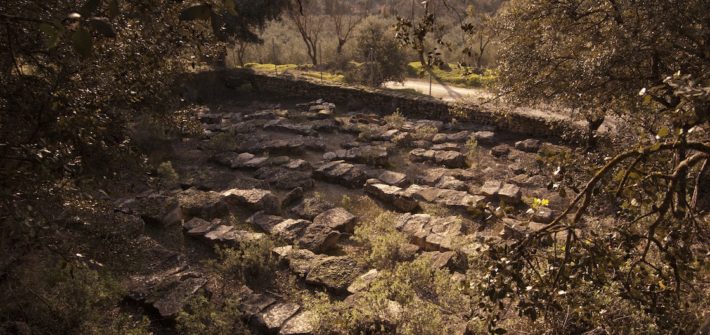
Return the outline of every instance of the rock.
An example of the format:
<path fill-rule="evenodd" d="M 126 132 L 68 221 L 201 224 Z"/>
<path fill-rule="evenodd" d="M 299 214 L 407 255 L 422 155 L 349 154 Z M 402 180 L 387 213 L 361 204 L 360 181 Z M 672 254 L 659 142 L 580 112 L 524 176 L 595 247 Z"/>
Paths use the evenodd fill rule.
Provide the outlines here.
<path fill-rule="evenodd" d="M 254 293 L 247 289 L 248 290 L 243 299 L 239 304 L 237 308 L 241 311 L 246 315 L 250 317 L 254 316 L 261 312 L 266 310 L 270 306 L 274 305 L 276 303 L 276 299 L 270 295 Z"/>
<path fill-rule="evenodd" d="M 489 197 L 493 197 L 497 196 L 501 188 L 501 182 L 496 180 L 490 180 L 485 182 L 478 193 L 479 194 Z"/>
<path fill-rule="evenodd" d="M 507 157 L 511 150 L 509 145 L 505 144 L 501 144 L 496 146 L 491 149 L 491 155 L 498 158 L 503 158 Z"/>
<path fill-rule="evenodd" d="M 324 212 L 331 209 L 335 208 L 335 205 L 323 199 L 316 197 L 311 198 L 307 198 L 297 205 L 290 210 L 290 213 L 300 218 L 308 220 L 314 220 L 315 217 Z"/>
<path fill-rule="evenodd" d="M 367 181 L 364 189 L 365 193 L 381 201 L 393 206 L 396 210 L 404 212 L 409 212 L 414 210 L 419 207 L 417 201 L 407 194 L 405 194 L 401 188 L 381 183 L 379 180 L 371 179 Z"/>
<path fill-rule="evenodd" d="M 459 152 L 453 151 L 442 151 L 419 149 L 415 149 L 410 152 L 410 160 L 414 162 L 429 162 L 439 164 L 453 168 L 466 167 L 466 160 L 464 155 Z"/>
<path fill-rule="evenodd" d="M 314 136 L 318 135 L 317 131 L 313 127 L 312 125 L 304 124 L 296 124 L 290 123 L 287 119 L 283 118 L 272 120 L 266 123 L 263 127 L 266 130 L 276 130 L 295 133 L 297 134 L 309 136 Z"/>
<path fill-rule="evenodd" d="M 324 164 L 318 167 L 314 173 L 314 177 L 330 182 L 337 183 L 348 187 L 357 188 L 361 187 L 367 179 L 367 176 L 365 172 L 365 167 L 362 165 L 355 165 L 341 161 L 332 161 Z"/>
<path fill-rule="evenodd" d="M 367 289 L 374 280 L 378 277 L 379 273 L 377 269 L 371 269 L 371 270 L 359 277 L 349 286 L 348 285 L 347 291 L 352 294 L 362 291 Z"/>
<path fill-rule="evenodd" d="M 431 267 L 435 269 L 442 269 L 446 267 L 456 267 L 456 253 L 452 251 L 443 252 L 433 251 L 431 252 L 424 252 L 421 257 L 429 258 L 431 262 Z"/>
<path fill-rule="evenodd" d="M 427 250 L 452 250 L 459 240 L 463 235 L 463 226 L 462 221 L 458 218 L 453 216 L 449 217 L 433 217 L 427 214 L 405 214 L 397 220 L 396 228 L 409 236 L 411 242 Z"/>
<path fill-rule="evenodd" d="M 518 175 L 524 174 L 526 171 L 525 167 L 519 163 L 515 163 L 508 166 L 511 172 L 513 172 L 513 174 Z"/>
<path fill-rule="evenodd" d="M 236 189 L 232 189 L 221 193 L 221 195 L 227 203 L 237 206 L 245 206 L 254 211 L 258 211 L 262 210 L 267 213 L 274 214 L 280 212 L 280 202 L 278 198 L 269 191 L 257 189 L 246 190 Z"/>
<path fill-rule="evenodd" d="M 291 318 L 285 323 L 281 329 L 278 334 L 281 335 L 313 335 L 315 331 L 314 326 L 315 315 L 311 312 L 307 311 L 299 314 Z"/>
<path fill-rule="evenodd" d="M 279 167 L 264 167 L 256 170 L 255 177 L 258 179 L 266 180 L 272 188 L 283 190 L 291 190 L 295 188 L 312 189 L 314 185 L 314 181 L 311 178 L 312 172 L 307 172 L 287 169 Z"/>
<path fill-rule="evenodd" d="M 532 219 L 534 222 L 543 223 L 548 224 L 546 223 L 551 223 L 554 219 L 555 217 L 553 212 L 550 208 L 546 207 L 539 207 L 534 213 Z"/>
<path fill-rule="evenodd" d="M 293 170 L 306 171 L 311 171 L 313 168 L 309 162 L 302 159 L 295 159 L 290 161 L 284 165 L 285 168 Z"/>
<path fill-rule="evenodd" d="M 218 218 L 223 217 L 229 214 L 229 209 L 227 205 L 220 194 L 216 192 L 211 192 L 199 191 L 191 188 L 190 190 L 184 191 L 178 194 L 178 202 L 183 214 L 188 218 L 195 217 L 200 217 L 205 219 Z"/>
<path fill-rule="evenodd" d="M 251 168 L 258 168 L 262 166 L 267 165 L 269 161 L 268 157 L 258 157 L 252 154 L 247 152 L 238 154 L 234 152 L 224 152 L 215 155 L 212 159 L 217 163 L 234 169 Z"/>
<path fill-rule="evenodd" d="M 204 220 L 198 223 L 202 223 L 201 224 L 193 227 L 188 230 L 187 234 L 191 236 L 203 236 L 214 229 L 217 226 L 221 223 L 221 220 L 217 220 L 210 222 L 204 221 Z M 195 223 L 197 222 L 192 222 Z"/>
<path fill-rule="evenodd" d="M 391 171 L 385 171 L 377 176 L 377 180 L 378 179 L 386 184 L 399 187 L 405 187 L 409 185 L 409 182 L 405 174 Z"/>
<path fill-rule="evenodd" d="M 313 219 L 313 224 L 324 225 L 330 227 L 331 229 L 339 231 L 345 233 L 352 233 L 354 229 L 355 224 L 358 218 L 343 208 L 338 207 L 325 211 L 318 215 Z"/>
<path fill-rule="evenodd" d="M 411 141 L 411 146 L 415 148 L 427 149 L 431 147 L 432 147 L 432 143 L 430 141 L 422 140 Z"/>
<path fill-rule="evenodd" d="M 328 226 L 323 224 L 311 224 L 306 229 L 302 236 L 298 240 L 298 245 L 303 248 L 307 249 L 316 253 L 324 253 L 334 248 L 339 240 L 341 234 L 337 231 L 332 229 Z"/>
<path fill-rule="evenodd" d="M 207 281 L 201 274 L 188 270 L 183 267 L 175 267 L 163 271 L 148 275 L 134 276 L 130 278 L 128 285 L 128 296 L 133 299 L 138 301 L 142 301 L 156 308 L 161 316 L 165 318 L 169 318 L 173 317 L 182 309 L 185 304 Z"/>
<path fill-rule="evenodd" d="M 269 333 L 274 333 L 278 332 L 288 319 L 295 315 L 300 309 L 299 305 L 292 303 L 275 303 L 256 316 L 255 321 L 259 326 L 259 327 L 264 329 Z"/>
<path fill-rule="evenodd" d="M 436 144 L 431 147 L 432 150 L 445 150 L 456 151 L 460 149 L 460 145 L 456 143 L 443 143 L 441 144 Z"/>
<path fill-rule="evenodd" d="M 327 256 L 321 255 L 317 255 L 310 250 L 302 249 L 293 249 L 291 246 L 291 250 L 286 251 L 284 257 L 291 271 L 301 277 L 305 277 L 312 268 L 321 261 L 328 257 Z"/>
<path fill-rule="evenodd" d="M 306 277 L 306 282 L 311 284 L 320 285 L 337 292 L 344 292 L 353 282 L 359 276 L 359 270 L 357 262 L 347 257 L 327 257 L 315 265 L 308 273 Z"/>
<path fill-rule="evenodd" d="M 271 233 L 274 227 L 285 220 L 283 217 L 273 215 L 269 215 L 262 211 L 259 211 L 247 219 L 247 223 L 249 223 L 258 227 L 263 231 Z"/>
<path fill-rule="evenodd" d="M 183 223 L 183 229 L 188 231 L 194 229 L 198 227 L 205 226 L 211 224 L 211 222 L 209 222 L 203 219 L 195 217 L 186 222 Z"/>
<path fill-rule="evenodd" d="M 462 131 L 457 133 L 451 134 L 444 134 L 440 133 L 434 136 L 433 143 L 438 144 L 448 142 L 455 142 L 459 143 L 466 142 L 469 137 L 470 133 L 467 131 Z"/>
<path fill-rule="evenodd" d="M 417 200 L 438 204 L 458 210 L 467 210 L 475 206 L 480 202 L 484 200 L 484 198 L 480 196 L 471 195 L 466 192 L 446 189 L 442 189 L 431 187 L 416 185 L 412 185 L 403 192 L 405 195 L 410 196 Z"/>
<path fill-rule="evenodd" d="M 534 139 L 527 139 L 525 140 L 516 142 L 515 144 L 515 148 L 524 152 L 537 153 L 540 149 L 542 145 L 541 141 Z"/>
<path fill-rule="evenodd" d="M 166 222 L 165 218 L 173 209 L 177 207 L 178 202 L 174 197 L 158 192 L 149 192 L 151 193 L 140 194 L 133 198 L 121 199 L 116 202 L 116 208 L 120 213 L 138 215 L 146 224 L 154 224 L 167 226 L 181 222 L 173 219 Z"/>
<path fill-rule="evenodd" d="M 407 132 L 398 132 L 391 140 L 391 141 L 401 147 L 404 146 L 410 145 L 413 140 L 411 133 Z"/>
<path fill-rule="evenodd" d="M 495 140 L 495 133 L 490 131 L 477 131 L 479 132 L 475 132 L 472 136 L 476 139 L 479 144 L 493 144 Z"/>
<path fill-rule="evenodd" d="M 296 187 L 286 194 L 281 202 L 281 207 L 284 208 L 302 200 L 304 196 L 304 192 L 303 188 L 300 187 Z"/>
<path fill-rule="evenodd" d="M 311 225 L 311 221 L 302 220 L 288 219 L 279 223 L 273 227 L 269 233 L 288 242 L 292 242 L 298 240 L 305 232 L 307 228 Z"/>
<path fill-rule="evenodd" d="M 505 184 L 499 189 L 498 194 L 499 198 L 509 204 L 513 204 L 514 205 L 520 203 L 522 195 L 520 187 L 513 184 Z"/>
<path fill-rule="evenodd" d="M 451 189 L 455 190 L 464 191 L 467 189 L 466 183 L 451 176 L 444 176 L 440 178 L 438 182 L 435 186 L 438 188 L 447 189 Z"/>
<path fill-rule="evenodd" d="M 232 235 L 232 231 L 235 230 L 233 226 L 222 225 L 218 225 L 203 236 L 210 241 L 224 241 L 229 240 Z"/>
<path fill-rule="evenodd" d="M 388 164 L 388 153 L 385 148 L 378 146 L 371 146 L 361 146 L 349 149 L 343 149 L 327 153 L 323 155 L 324 160 L 340 160 L 348 162 L 382 166 Z"/>

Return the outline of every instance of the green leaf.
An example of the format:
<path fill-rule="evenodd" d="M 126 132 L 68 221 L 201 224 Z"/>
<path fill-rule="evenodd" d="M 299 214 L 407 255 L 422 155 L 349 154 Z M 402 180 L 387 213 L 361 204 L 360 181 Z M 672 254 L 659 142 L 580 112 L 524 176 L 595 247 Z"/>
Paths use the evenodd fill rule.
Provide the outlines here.
<path fill-rule="evenodd" d="M 201 4 L 203 5 L 198 5 L 187 8 L 181 11 L 179 18 L 183 21 L 190 21 L 199 19 L 204 20 L 209 20 L 212 14 L 211 6 L 207 4 Z"/>
<path fill-rule="evenodd" d="M 120 14 L 120 10 L 118 0 L 112 0 L 109 4 L 109 16 L 112 18 L 117 16 Z"/>
<path fill-rule="evenodd" d="M 72 34 L 71 38 L 73 47 L 80 55 L 84 57 L 88 57 L 91 53 L 92 46 L 91 35 L 89 32 L 82 28 L 80 28 Z"/>
<path fill-rule="evenodd" d="M 113 28 L 111 23 L 105 18 L 101 18 L 93 17 L 95 18 L 90 18 L 87 22 L 95 31 L 104 36 L 112 38 L 116 36 L 116 34 Z"/>
<path fill-rule="evenodd" d="M 87 1 L 81 9 L 80 12 L 84 17 L 89 16 L 95 12 L 101 4 L 101 0 L 87 0 Z"/>
<path fill-rule="evenodd" d="M 58 45 L 61 33 L 61 31 L 55 26 L 51 24 L 47 23 L 41 23 L 39 26 L 40 31 L 41 31 L 46 35 L 45 46 L 50 49 L 54 48 Z"/>

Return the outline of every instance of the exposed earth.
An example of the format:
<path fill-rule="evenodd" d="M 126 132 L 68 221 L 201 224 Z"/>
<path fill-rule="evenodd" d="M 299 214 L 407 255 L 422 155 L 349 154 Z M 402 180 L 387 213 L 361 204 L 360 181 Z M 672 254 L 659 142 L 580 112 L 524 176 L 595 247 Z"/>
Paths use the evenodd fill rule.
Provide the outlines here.
<path fill-rule="evenodd" d="M 412 257 L 432 257 L 434 266 L 450 270 L 453 281 L 465 280 L 466 258 L 476 257 L 491 243 L 506 243 L 507 239 L 545 226 L 569 201 L 560 195 L 552 172 L 545 170 L 541 157 L 572 150 L 566 147 L 471 124 L 452 124 L 434 120 L 409 120 L 400 116 L 385 118 L 379 115 L 344 111 L 329 102 L 321 101 L 302 101 L 278 105 L 255 102 L 203 107 L 194 112 L 204 128 L 204 136 L 173 142 L 172 165 L 180 178 L 173 190 L 150 190 L 115 200 L 116 210 L 146 224 L 139 238 L 141 251 L 148 264 L 125 285 L 132 300 L 152 306 L 157 318 L 168 320 L 175 317 L 189 299 L 201 290 L 214 291 L 219 285 L 203 274 L 203 261 L 215 257 L 212 249 L 214 245 L 235 247 L 268 238 L 278 242 L 272 251 L 281 261 L 275 279 L 292 272 L 303 289 L 325 289 L 333 298 L 346 300 L 365 290 L 377 271 L 356 260 L 362 248 L 350 238 L 361 219 L 347 207 L 350 200 L 368 196 L 376 206 L 398 213 L 396 228 L 409 237 L 408 251 Z M 277 288 L 265 284 L 232 288 L 241 292 L 239 307 L 257 333 L 286 334 L 308 334 L 312 333 L 311 312 Z M 549 199 L 549 206 L 531 209 L 532 198 Z M 453 314 L 451 333 L 464 333 L 455 325 L 466 325 Z"/>

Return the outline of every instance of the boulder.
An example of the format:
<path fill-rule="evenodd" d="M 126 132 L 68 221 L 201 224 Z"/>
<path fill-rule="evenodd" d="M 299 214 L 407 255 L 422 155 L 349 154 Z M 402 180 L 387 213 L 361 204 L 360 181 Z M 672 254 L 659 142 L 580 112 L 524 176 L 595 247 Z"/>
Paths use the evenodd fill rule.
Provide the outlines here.
<path fill-rule="evenodd" d="M 443 151 L 419 149 L 415 149 L 411 151 L 409 156 L 411 161 L 416 162 L 427 162 L 439 164 L 452 168 L 466 167 L 466 160 L 464 155 L 459 152 L 453 151 Z"/>
<path fill-rule="evenodd" d="M 532 220 L 535 222 L 542 223 L 546 223 L 544 224 L 550 223 L 554 220 L 555 216 L 553 211 L 550 208 L 546 207 L 540 207 L 533 213 Z"/>
<path fill-rule="evenodd" d="M 499 189 L 498 194 L 499 198 L 509 204 L 513 204 L 514 205 L 520 203 L 522 194 L 520 187 L 513 184 L 505 184 Z"/>
<path fill-rule="evenodd" d="M 494 132 L 490 131 L 479 131 L 472 134 L 473 138 L 475 138 L 479 144 L 492 144 L 494 143 L 496 134 Z"/>
<path fill-rule="evenodd" d="M 200 191 L 195 189 L 190 189 L 177 195 L 178 202 L 183 214 L 188 218 L 195 217 L 200 217 L 206 219 L 218 218 L 223 217 L 229 214 L 229 209 L 220 193 Z"/>
<path fill-rule="evenodd" d="M 309 225 L 305 230 L 301 237 L 298 238 L 297 242 L 299 247 L 318 253 L 323 253 L 332 249 L 336 246 L 341 234 L 337 231 L 324 224 L 314 224 Z"/>
<path fill-rule="evenodd" d="M 506 144 L 502 144 L 496 146 L 491 149 L 490 154 L 495 157 L 498 158 L 503 158 L 507 157 L 511 150 L 510 146 Z"/>
<path fill-rule="evenodd" d="M 265 330 L 267 333 L 274 334 L 278 332 L 286 322 L 289 319 L 293 316 L 300 310 L 300 306 L 298 304 L 290 303 L 275 303 L 262 312 L 257 314 L 254 320 L 258 327 Z"/>
<path fill-rule="evenodd" d="M 302 201 L 297 205 L 289 210 L 290 213 L 300 218 L 308 220 L 314 220 L 316 216 L 328 210 L 335 208 L 335 205 L 321 198 L 317 197 L 313 197 L 311 198 L 307 198 Z"/>
<path fill-rule="evenodd" d="M 399 187 L 405 187 L 409 185 L 409 182 L 405 174 L 391 171 L 384 171 L 377 176 L 377 180 L 378 179 L 386 184 Z"/>
<path fill-rule="evenodd" d="M 433 143 L 438 144 L 448 142 L 454 142 L 459 143 L 466 142 L 471 134 L 467 131 L 462 131 L 457 133 L 451 134 L 446 134 L 440 133 L 434 136 Z"/>
<path fill-rule="evenodd" d="M 311 172 L 300 171 L 277 167 L 264 167 L 256 170 L 255 177 L 258 179 L 266 180 L 272 188 L 280 190 L 291 190 L 295 188 L 301 188 L 307 190 L 314 188 L 314 182 L 311 178 L 312 174 Z"/>
<path fill-rule="evenodd" d="M 128 296 L 137 301 L 141 301 L 154 307 L 163 318 L 171 318 L 180 312 L 189 299 L 202 287 L 206 284 L 207 280 L 199 273 L 191 271 L 184 267 L 176 267 L 152 274 L 135 276 L 131 277 L 127 285 Z"/>
<path fill-rule="evenodd" d="M 313 313 L 309 311 L 305 311 L 296 315 L 285 322 L 278 334 L 281 335 L 313 335 L 315 332 L 314 325 L 314 321 L 316 317 Z"/>
<path fill-rule="evenodd" d="M 344 292 L 354 281 L 359 275 L 360 271 L 356 261 L 350 258 L 344 257 L 328 257 L 315 264 L 308 273 L 306 277 L 306 283 L 323 286 L 335 292 Z"/>
<path fill-rule="evenodd" d="M 280 200 L 273 194 L 270 191 L 257 189 L 244 190 L 240 189 L 232 189 L 221 193 L 224 200 L 231 205 L 238 206 L 244 206 L 254 211 L 264 211 L 271 214 L 278 213 L 280 212 Z"/>
<path fill-rule="evenodd" d="M 393 206 L 396 210 L 404 212 L 409 212 L 414 210 L 419 207 L 417 201 L 403 191 L 401 188 L 385 184 L 375 179 L 371 179 L 367 181 L 364 189 L 365 193 L 373 197 L 374 198 Z"/>
<path fill-rule="evenodd" d="M 339 231 L 345 233 L 352 233 L 354 229 L 355 224 L 358 218 L 343 208 L 338 207 L 325 211 L 318 215 L 313 219 L 313 224 L 324 225 L 330 227 L 331 229 Z"/>
<path fill-rule="evenodd" d="M 274 226 L 269 233 L 288 242 L 293 242 L 300 238 L 305 232 L 307 228 L 311 225 L 310 221 L 303 220 L 287 219 Z"/>
<path fill-rule="evenodd" d="M 271 232 L 274 227 L 285 220 L 283 217 L 273 215 L 269 215 L 262 211 L 259 211 L 247 219 L 247 223 L 249 223 L 258 227 L 263 231 L 267 232 Z"/>
<path fill-rule="evenodd" d="M 347 149 L 342 149 L 327 153 L 323 155 L 324 160 L 340 160 L 355 163 L 374 165 L 382 166 L 388 164 L 388 152 L 385 148 L 378 146 L 363 146 Z"/>
<path fill-rule="evenodd" d="M 365 166 L 361 165 L 355 165 L 341 161 L 332 161 L 319 166 L 314 173 L 314 177 L 318 178 L 325 181 L 340 184 L 347 187 L 356 188 L 362 187 L 362 186 L 367 179 L 367 175 L 365 172 Z"/>

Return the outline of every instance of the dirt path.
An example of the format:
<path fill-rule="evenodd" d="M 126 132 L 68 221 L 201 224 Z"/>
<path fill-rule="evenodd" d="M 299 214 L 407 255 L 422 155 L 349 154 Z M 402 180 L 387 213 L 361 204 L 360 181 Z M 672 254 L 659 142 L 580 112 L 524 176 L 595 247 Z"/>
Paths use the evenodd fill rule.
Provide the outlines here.
<path fill-rule="evenodd" d="M 431 92 L 433 97 L 448 101 L 465 100 L 488 99 L 494 97 L 494 95 L 484 89 L 477 89 L 456 87 L 434 81 L 431 86 Z M 403 83 L 391 82 L 385 83 L 385 87 L 392 89 L 413 89 L 424 94 L 429 94 L 429 83 L 427 80 L 419 79 L 406 79 Z"/>

